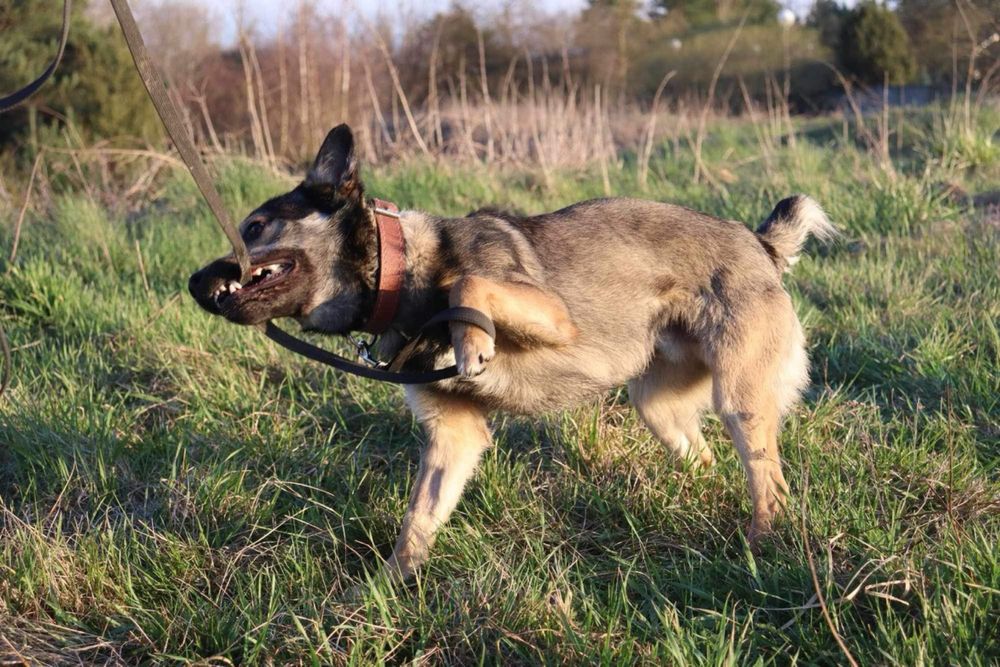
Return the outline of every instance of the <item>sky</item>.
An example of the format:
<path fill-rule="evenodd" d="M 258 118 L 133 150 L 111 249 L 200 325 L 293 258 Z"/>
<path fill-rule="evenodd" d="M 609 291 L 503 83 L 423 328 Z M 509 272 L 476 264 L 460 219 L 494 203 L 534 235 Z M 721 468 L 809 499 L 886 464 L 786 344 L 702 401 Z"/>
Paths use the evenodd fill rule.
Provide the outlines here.
<path fill-rule="evenodd" d="M 231 42 L 236 32 L 236 17 L 241 6 L 249 20 L 255 22 L 258 29 L 267 34 L 269 27 L 278 27 L 288 7 L 297 0 L 196 0 L 214 11 L 226 24 L 220 36 L 223 42 Z M 397 16 L 428 17 L 451 6 L 455 0 L 400 0 L 396 1 L 380 0 L 315 0 L 315 5 L 323 12 L 334 14 L 348 6 L 360 11 L 369 18 L 380 16 Z M 577 12 L 588 3 L 584 0 L 526 0 L 545 13 L 564 12 Z M 463 0 L 462 5 L 488 13 L 511 3 L 506 0 Z"/>
<path fill-rule="evenodd" d="M 231 43 L 236 33 L 236 17 L 241 6 L 249 22 L 255 24 L 257 29 L 266 34 L 279 26 L 290 5 L 297 0 L 196 0 L 212 10 L 224 23 L 220 36 L 222 42 Z M 378 16 L 397 16 L 428 17 L 451 6 L 455 0 L 401 0 L 397 1 L 383 0 L 315 0 L 320 9 L 333 15 L 349 6 L 361 11 L 370 18 Z M 586 0 L 519 0 L 547 13 L 564 12 L 575 13 L 588 4 Z M 487 14 L 510 4 L 510 0 L 464 0 L 462 4 L 479 10 Z M 804 16 L 814 0 L 784 0 L 783 5 L 793 10 L 800 16 Z M 843 4 L 852 5 L 856 0 L 843 0 Z M 171 0 L 160 0 L 168 5 Z"/>

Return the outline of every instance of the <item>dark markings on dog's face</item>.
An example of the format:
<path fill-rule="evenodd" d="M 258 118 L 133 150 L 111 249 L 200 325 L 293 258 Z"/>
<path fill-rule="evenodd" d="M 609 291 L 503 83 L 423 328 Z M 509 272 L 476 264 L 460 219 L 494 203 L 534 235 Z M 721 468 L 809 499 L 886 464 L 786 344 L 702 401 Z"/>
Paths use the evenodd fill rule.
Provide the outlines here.
<path fill-rule="evenodd" d="M 377 269 L 377 236 L 373 221 L 366 209 L 350 130 L 342 124 L 329 133 L 304 181 L 291 191 L 267 201 L 247 216 L 239 228 L 251 256 L 253 277 L 247 285 L 239 285 L 239 268 L 232 255 L 217 259 L 194 274 L 189 281 L 189 291 L 204 309 L 239 324 L 255 324 L 279 317 L 296 317 L 305 327 L 338 333 L 358 327 L 372 307 Z"/>

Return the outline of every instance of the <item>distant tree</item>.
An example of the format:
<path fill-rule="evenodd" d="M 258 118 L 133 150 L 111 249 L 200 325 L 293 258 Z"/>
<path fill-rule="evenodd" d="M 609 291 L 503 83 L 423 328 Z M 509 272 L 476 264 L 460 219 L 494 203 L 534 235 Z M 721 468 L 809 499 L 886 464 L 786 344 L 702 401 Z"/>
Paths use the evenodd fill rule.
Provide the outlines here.
<path fill-rule="evenodd" d="M 762 23 L 775 20 L 780 7 L 778 0 L 654 0 L 653 4 L 659 10 L 659 14 L 668 16 L 672 13 L 678 12 L 682 14 L 687 24 L 695 29 L 740 20 L 746 12 L 750 24 Z"/>
<path fill-rule="evenodd" d="M 592 8 L 622 8 L 633 12 L 638 11 L 640 3 L 636 0 L 588 0 L 588 6 Z"/>
<path fill-rule="evenodd" d="M 1000 0 L 977 0 L 973 2 L 961 1 L 961 11 L 956 0 L 898 0 L 896 12 L 904 28 L 910 37 L 921 75 L 928 83 L 951 84 L 955 69 L 961 78 L 965 75 L 969 56 L 973 48 L 985 40 L 1000 27 Z M 977 67 L 987 72 L 1000 59 L 1000 46 L 994 46 L 978 58 Z"/>
<path fill-rule="evenodd" d="M 32 129 L 36 132 L 45 126 L 68 122 L 85 137 L 115 137 L 130 136 L 151 139 L 160 137 L 158 123 L 117 26 L 97 27 L 85 16 L 85 2 L 74 3 L 69 39 L 63 59 L 53 78 L 23 107 L 5 114 L 0 125 L 0 147 L 21 141 Z M 39 3 L 34 0 L 6 0 L 0 5 L 0 95 L 12 92 L 35 78 L 45 67 L 56 52 L 61 21 L 61 13 L 55 3 Z"/>
<path fill-rule="evenodd" d="M 619 96 L 624 94 L 628 85 L 629 71 L 632 59 L 637 49 L 641 49 L 646 39 L 639 16 L 640 4 L 637 0 L 592 0 L 589 7 L 579 14 L 576 29 L 576 45 L 586 54 L 584 72 L 586 77 L 615 89 Z"/>
<path fill-rule="evenodd" d="M 189 0 L 147 0 L 136 8 L 140 25 L 153 27 L 144 33 L 144 40 L 153 60 L 171 85 L 184 86 L 192 79 L 201 61 L 221 49 L 217 27 L 219 22 L 208 5 Z M 117 25 L 112 18 L 112 25 Z"/>
<path fill-rule="evenodd" d="M 849 12 L 838 0 L 816 0 L 807 16 L 806 24 L 817 29 L 819 32 L 821 43 L 835 51 L 839 50 L 841 33 L 843 28 L 843 24 Z"/>
<path fill-rule="evenodd" d="M 890 10 L 870 0 L 865 0 L 847 15 L 841 30 L 840 49 L 841 60 L 845 69 L 868 84 L 880 84 L 887 80 L 895 85 L 909 82 L 917 70 L 909 38 L 896 15 Z"/>
<path fill-rule="evenodd" d="M 456 4 L 448 10 L 437 14 L 406 35 L 398 54 L 401 76 L 408 93 L 421 103 L 429 92 L 430 63 L 434 62 L 436 85 L 439 91 L 454 89 L 460 75 L 466 77 L 468 85 L 475 90 L 479 90 L 480 68 L 479 43 L 482 38 L 484 61 L 488 81 L 494 89 L 513 59 L 520 54 L 508 37 L 497 30 L 478 26 L 474 16 L 466 7 Z"/>

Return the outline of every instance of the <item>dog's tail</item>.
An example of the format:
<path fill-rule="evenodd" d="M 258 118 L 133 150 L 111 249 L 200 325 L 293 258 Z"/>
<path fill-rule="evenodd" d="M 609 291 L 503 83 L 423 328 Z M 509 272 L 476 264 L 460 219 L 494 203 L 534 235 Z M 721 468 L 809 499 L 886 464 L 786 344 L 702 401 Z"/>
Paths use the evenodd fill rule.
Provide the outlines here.
<path fill-rule="evenodd" d="M 799 254 L 808 237 L 812 235 L 823 241 L 829 241 L 839 234 L 818 203 L 810 197 L 803 195 L 795 195 L 779 202 L 766 220 L 756 231 L 760 239 L 768 248 L 773 250 L 772 254 L 781 268 L 788 269 L 797 262 Z"/>

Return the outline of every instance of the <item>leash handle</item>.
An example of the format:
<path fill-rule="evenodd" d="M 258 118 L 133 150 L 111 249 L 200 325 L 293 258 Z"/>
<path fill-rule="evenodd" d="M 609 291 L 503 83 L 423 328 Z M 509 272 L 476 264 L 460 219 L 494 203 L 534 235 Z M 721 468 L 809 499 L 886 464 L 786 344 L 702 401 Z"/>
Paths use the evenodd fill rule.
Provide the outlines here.
<path fill-rule="evenodd" d="M 249 283 L 251 268 L 248 250 L 231 219 L 200 157 L 181 120 L 180 116 L 161 79 L 154 68 L 127 0 L 110 0 L 139 75 L 158 114 L 178 152 L 230 243 L 241 270 L 241 284 Z"/>

